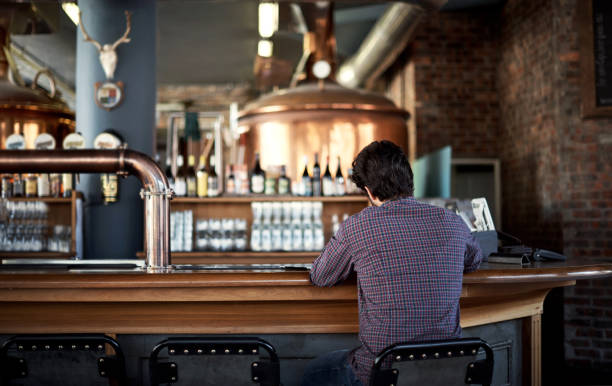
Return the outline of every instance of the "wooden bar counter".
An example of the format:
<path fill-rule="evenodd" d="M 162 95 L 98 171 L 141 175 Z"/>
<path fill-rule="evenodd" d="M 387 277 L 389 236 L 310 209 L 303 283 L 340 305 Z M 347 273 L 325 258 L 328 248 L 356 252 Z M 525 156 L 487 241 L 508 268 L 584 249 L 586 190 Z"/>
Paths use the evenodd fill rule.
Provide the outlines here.
<path fill-rule="evenodd" d="M 49 270 L 0 270 L 0 334 L 79 332 L 121 334 L 251 334 L 354 333 L 358 332 L 357 295 L 354 281 L 330 288 L 318 288 L 311 285 L 307 271 L 183 270 L 165 274 L 148 274 L 138 270 L 91 270 L 71 271 Z M 531 374 L 531 384 L 540 384 L 540 324 L 544 298 L 552 288 L 575 285 L 576 280 L 598 278 L 612 275 L 612 261 L 576 261 L 535 263 L 526 267 L 484 263 L 478 271 L 465 275 L 461 300 L 461 326 L 469 327 L 523 318 L 524 370 Z"/>

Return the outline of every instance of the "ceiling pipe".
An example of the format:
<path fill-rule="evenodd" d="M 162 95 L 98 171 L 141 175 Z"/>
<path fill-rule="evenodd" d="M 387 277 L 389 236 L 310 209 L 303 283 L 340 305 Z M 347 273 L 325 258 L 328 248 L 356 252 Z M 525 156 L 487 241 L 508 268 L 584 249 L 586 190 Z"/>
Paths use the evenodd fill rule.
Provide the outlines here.
<path fill-rule="evenodd" d="M 447 1 L 430 1 L 421 5 L 399 2 L 389 6 L 368 34 L 355 54 L 345 61 L 340 67 L 337 74 L 337 82 L 346 87 L 355 88 L 370 83 L 383 73 L 394 61 L 412 39 L 418 25 L 425 17 L 428 12 L 439 9 Z"/>

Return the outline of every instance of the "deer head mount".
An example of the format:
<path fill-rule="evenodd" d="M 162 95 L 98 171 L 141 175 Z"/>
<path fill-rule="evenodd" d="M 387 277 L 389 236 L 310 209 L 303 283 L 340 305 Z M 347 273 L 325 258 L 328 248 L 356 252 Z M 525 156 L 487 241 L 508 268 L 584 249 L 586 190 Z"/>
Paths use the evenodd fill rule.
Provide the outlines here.
<path fill-rule="evenodd" d="M 128 36 L 131 29 L 131 13 L 126 10 L 125 13 L 127 26 L 124 34 L 116 41 L 112 44 L 105 44 L 103 45 L 89 36 L 84 27 L 80 11 L 79 13 L 79 26 L 84 36 L 84 40 L 93 44 L 98 49 L 100 62 L 108 80 L 113 79 L 117 63 L 117 55 L 115 50 L 120 43 L 127 43 L 131 40 Z"/>

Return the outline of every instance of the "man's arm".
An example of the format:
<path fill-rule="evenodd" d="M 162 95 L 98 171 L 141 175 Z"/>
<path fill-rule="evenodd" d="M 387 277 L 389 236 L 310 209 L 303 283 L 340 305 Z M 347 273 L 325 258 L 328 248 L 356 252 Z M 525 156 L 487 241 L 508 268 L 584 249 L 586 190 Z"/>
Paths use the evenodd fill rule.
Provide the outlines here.
<path fill-rule="evenodd" d="M 341 282 L 347 278 L 352 269 L 350 247 L 349 241 L 347 240 L 345 222 L 340 227 L 335 236 L 329 241 L 320 255 L 314 262 L 310 274 L 310 279 L 313 284 L 317 286 L 332 286 Z"/>
<path fill-rule="evenodd" d="M 465 254 L 464 259 L 464 273 L 472 272 L 478 269 L 482 261 L 483 255 L 479 244 L 472 234 L 466 229 L 468 232 L 468 234 Z"/>

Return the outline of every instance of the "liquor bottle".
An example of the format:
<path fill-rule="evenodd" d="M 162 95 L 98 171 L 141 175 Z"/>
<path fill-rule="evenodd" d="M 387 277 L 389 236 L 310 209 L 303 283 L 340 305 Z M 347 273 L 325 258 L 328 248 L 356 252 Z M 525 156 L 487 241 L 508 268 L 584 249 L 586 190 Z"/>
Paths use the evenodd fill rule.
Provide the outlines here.
<path fill-rule="evenodd" d="M 329 166 L 329 155 L 327 158 L 327 164 L 324 175 L 323 174 L 322 181 L 322 192 L 324 196 L 332 196 L 335 194 L 334 181 L 331 174 Z"/>
<path fill-rule="evenodd" d="M 38 185 L 37 188 L 38 193 L 38 197 L 46 197 L 50 195 L 50 185 L 49 174 L 43 173 L 39 175 L 37 182 Z"/>
<path fill-rule="evenodd" d="M 69 173 L 66 173 L 62 174 L 62 185 L 61 187 L 62 197 L 67 198 L 71 196 L 74 184 L 74 175 Z"/>
<path fill-rule="evenodd" d="M 175 179 L 172 173 L 171 162 L 171 158 L 167 157 L 166 162 L 166 166 L 165 173 L 170 187 L 174 192 L 175 188 Z"/>
<path fill-rule="evenodd" d="M 335 195 L 341 196 L 346 194 L 346 191 L 345 180 L 342 173 L 340 157 L 338 157 L 338 165 L 335 177 Z"/>
<path fill-rule="evenodd" d="M 304 156 L 304 163 L 305 165 L 304 170 L 302 175 L 301 186 L 301 194 L 304 196 L 312 196 L 313 192 L 313 189 L 312 180 L 308 172 L 308 167 L 307 165 L 308 161 L 307 156 Z"/>
<path fill-rule="evenodd" d="M 56 173 L 52 173 L 51 175 L 50 173 L 50 192 L 52 197 L 60 197 L 61 193 L 61 175 Z"/>
<path fill-rule="evenodd" d="M 197 177 L 195 167 L 195 158 L 193 155 L 189 155 L 188 160 L 188 166 L 186 172 L 187 196 L 192 197 L 197 197 Z"/>
<path fill-rule="evenodd" d="M 312 195 L 315 196 L 321 196 L 321 170 L 318 159 L 318 153 L 315 153 L 314 158 L 314 163 L 312 177 Z"/>
<path fill-rule="evenodd" d="M 34 174 L 27 174 L 29 175 L 25 175 L 25 196 L 28 197 L 37 197 L 37 176 Z"/>
<path fill-rule="evenodd" d="M 22 176 L 19 174 L 15 174 L 13 178 L 13 197 L 23 197 L 25 192 L 24 186 L 24 182 Z"/>
<path fill-rule="evenodd" d="M 215 167 L 215 160 L 214 156 L 210 158 L 210 164 L 208 176 L 208 187 L 207 185 L 208 191 L 208 197 L 217 197 L 220 193 L 219 179 Z"/>
<path fill-rule="evenodd" d="M 236 194 L 237 192 L 236 185 L 236 181 L 233 170 L 233 165 L 229 165 L 229 173 L 226 186 L 226 193 L 229 194 Z"/>
<path fill-rule="evenodd" d="M 11 174 L 6 174 L 2 175 L 2 186 L 1 184 L 2 190 L 1 192 L 2 198 L 8 198 L 12 197 L 12 192 L 13 194 L 12 187 L 12 183 L 13 183 Z"/>
<path fill-rule="evenodd" d="M 208 193 L 208 172 L 206 166 L 205 156 L 200 154 L 199 167 L 197 174 L 197 197 L 207 197 Z"/>
<path fill-rule="evenodd" d="M 251 187 L 251 192 L 256 194 L 260 194 L 264 193 L 265 185 L 265 171 L 261 168 L 260 163 L 260 157 L 259 153 L 256 153 L 255 158 L 255 164 L 253 169 L 251 173 L 250 181 Z"/>
<path fill-rule="evenodd" d="M 185 169 L 183 168 L 183 164 L 184 164 L 182 155 L 177 155 L 177 165 L 178 169 L 177 174 L 175 181 L 175 192 L 178 197 L 182 197 L 186 196 L 187 192 Z"/>
<path fill-rule="evenodd" d="M 281 170 L 281 174 L 278 179 L 278 194 L 280 195 L 284 195 L 289 194 L 291 182 L 289 179 L 286 175 L 286 169 L 285 165 L 282 165 Z"/>

